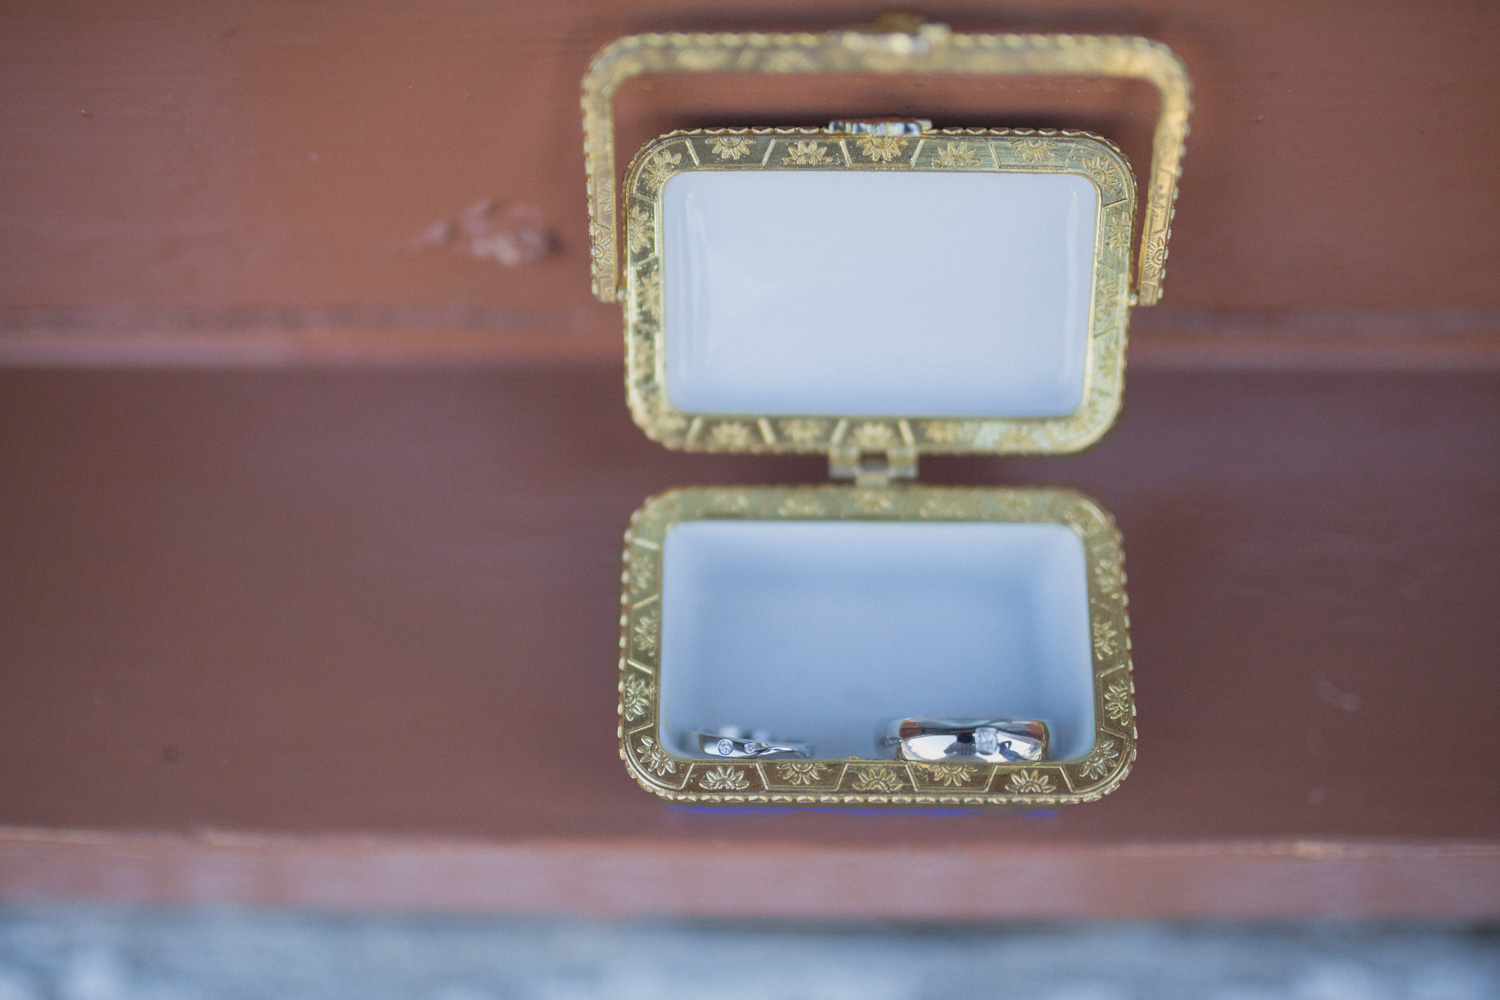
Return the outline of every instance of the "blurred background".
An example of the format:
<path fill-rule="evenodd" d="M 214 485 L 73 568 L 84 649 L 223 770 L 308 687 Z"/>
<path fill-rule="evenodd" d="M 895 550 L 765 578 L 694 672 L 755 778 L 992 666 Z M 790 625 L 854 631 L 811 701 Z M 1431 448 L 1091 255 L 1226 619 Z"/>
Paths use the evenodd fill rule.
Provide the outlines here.
<path fill-rule="evenodd" d="M 644 1000 L 665 996 L 731 996 L 754 1000 L 915 1000 L 1011 994 L 1046 1000 L 1479 1000 L 1500 994 L 1500 965 L 1494 927 L 1388 922 L 1374 925 L 1334 922 L 1250 924 L 1182 923 L 828 924 L 732 917 L 689 922 L 383 917 L 274 912 L 245 913 L 33 908 L 0 913 L 0 996 L 8 1000 L 175 1000 L 261 998 L 358 998 L 362 1000 L 564 1000 L 599 997 Z"/>

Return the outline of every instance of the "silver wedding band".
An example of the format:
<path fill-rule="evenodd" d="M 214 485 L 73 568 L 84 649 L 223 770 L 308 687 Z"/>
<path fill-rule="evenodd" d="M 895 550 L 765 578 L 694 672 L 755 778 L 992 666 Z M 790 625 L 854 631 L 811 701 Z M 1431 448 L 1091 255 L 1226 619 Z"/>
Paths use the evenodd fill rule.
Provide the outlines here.
<path fill-rule="evenodd" d="M 878 742 L 885 750 L 894 749 L 897 759 L 924 763 L 959 762 L 999 764 L 1047 760 L 1050 737 L 1048 726 L 1044 721 L 1020 719 L 906 718 L 888 721 L 879 729 Z M 725 727 L 716 732 L 687 731 L 685 744 L 705 756 L 729 759 L 766 758 L 810 758 L 812 749 L 808 743 L 775 740 L 764 732 Z"/>
<path fill-rule="evenodd" d="M 925 762 L 965 762 L 1006 763 L 1046 760 L 1050 735 L 1046 723 L 1038 720 L 1000 719 L 908 718 L 890 721 L 879 732 L 881 746 L 895 748 L 898 759 Z"/>
<path fill-rule="evenodd" d="M 742 730 L 725 729 L 715 733 L 693 731 L 689 733 L 689 745 L 705 755 L 733 759 L 779 757 L 792 757 L 805 758 L 811 755 L 810 745 L 806 743 L 775 741 L 762 732 L 746 733 Z"/>

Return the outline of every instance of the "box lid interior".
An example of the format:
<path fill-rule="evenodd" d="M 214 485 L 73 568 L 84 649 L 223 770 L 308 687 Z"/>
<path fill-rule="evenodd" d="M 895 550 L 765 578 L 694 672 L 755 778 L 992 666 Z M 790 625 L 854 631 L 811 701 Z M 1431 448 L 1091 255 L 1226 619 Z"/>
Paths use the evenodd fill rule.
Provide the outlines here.
<path fill-rule="evenodd" d="M 679 172 L 663 185 L 660 236 L 665 395 L 674 408 L 687 413 L 881 417 L 1060 418 L 1079 409 L 1087 392 L 1100 194 L 1088 176 L 1064 172 L 704 171 Z"/>

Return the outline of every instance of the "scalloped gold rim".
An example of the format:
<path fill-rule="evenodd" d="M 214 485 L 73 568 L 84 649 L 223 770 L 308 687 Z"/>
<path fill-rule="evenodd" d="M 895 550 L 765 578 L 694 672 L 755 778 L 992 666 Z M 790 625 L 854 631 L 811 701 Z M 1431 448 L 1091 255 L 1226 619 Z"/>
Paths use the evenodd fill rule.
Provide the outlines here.
<path fill-rule="evenodd" d="M 916 453 L 1060 454 L 1077 452 L 1097 442 L 1112 426 L 1122 404 L 1128 315 L 1128 247 L 1135 206 L 1134 176 L 1121 153 L 1106 141 L 1087 133 L 1025 130 L 944 130 L 883 141 L 899 145 L 892 159 L 860 154 L 862 138 L 805 129 L 719 129 L 675 132 L 647 143 L 633 160 L 626 174 L 628 212 L 625 316 L 627 401 L 633 418 L 651 439 L 673 449 L 703 451 L 825 453 L 852 440 L 871 445 L 868 451 L 904 445 Z M 666 183 L 679 173 L 695 171 L 829 170 L 860 171 L 1073 173 L 1087 178 L 1099 192 L 1093 285 L 1083 399 L 1077 411 L 1058 418 L 956 418 L 939 415 L 848 416 L 685 413 L 675 407 L 667 396 L 661 272 L 662 200 Z M 744 147 L 725 144 L 743 138 Z"/>
<path fill-rule="evenodd" d="M 1117 788 L 1129 772 L 1136 755 L 1135 709 L 1122 543 L 1113 519 L 1096 503 L 1075 491 L 1050 488 L 931 487 L 917 485 L 881 489 L 835 486 L 681 488 L 650 499 L 634 514 L 624 540 L 618 671 L 619 750 L 629 773 L 644 789 L 665 800 L 681 804 L 858 807 L 1022 806 L 1043 808 L 1094 801 Z M 914 763 L 858 759 L 736 763 L 676 757 L 662 750 L 659 728 L 658 683 L 662 544 L 671 525 L 701 519 L 948 521 L 1064 524 L 1080 535 L 1088 558 L 1089 615 L 1093 657 L 1095 741 L 1090 755 L 1080 760 L 976 766 L 957 784 L 944 784 L 955 775 Z M 808 767 L 787 767 L 794 764 L 823 769 L 806 781 Z"/>

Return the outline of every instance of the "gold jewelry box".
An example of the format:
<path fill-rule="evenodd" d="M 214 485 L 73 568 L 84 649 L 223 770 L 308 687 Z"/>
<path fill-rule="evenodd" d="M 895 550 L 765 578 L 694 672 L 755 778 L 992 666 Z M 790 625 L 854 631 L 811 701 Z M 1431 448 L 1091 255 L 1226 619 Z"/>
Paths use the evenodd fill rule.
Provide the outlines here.
<path fill-rule="evenodd" d="M 595 295 L 624 306 L 627 396 L 632 417 L 653 440 L 683 451 L 826 453 L 834 485 L 681 488 L 646 501 L 626 531 L 618 671 L 620 752 L 631 775 L 652 794 L 680 804 L 851 807 L 1055 806 L 1096 800 L 1120 784 L 1136 757 L 1136 728 L 1121 540 L 1110 516 L 1092 500 L 1064 488 L 930 487 L 915 481 L 923 454 L 1069 454 L 1099 441 L 1121 407 L 1128 309 L 1158 299 L 1188 113 L 1189 80 L 1166 47 L 1138 38 L 957 34 L 929 25 L 918 31 L 634 36 L 614 41 L 597 55 L 583 84 Z M 915 119 L 833 123 L 828 129 L 709 129 L 661 135 L 634 155 L 617 200 L 611 100 L 619 85 L 636 74 L 681 72 L 1092 75 L 1145 79 L 1156 86 L 1161 102 L 1138 242 L 1135 175 L 1119 151 L 1100 137 L 1073 131 L 938 129 Z M 898 717 L 1039 718 L 1051 726 L 1052 754 L 1042 761 L 926 763 L 889 759 L 876 728 Z M 703 753 L 692 735 L 732 728 L 812 745 L 809 758 L 728 759 Z"/>

